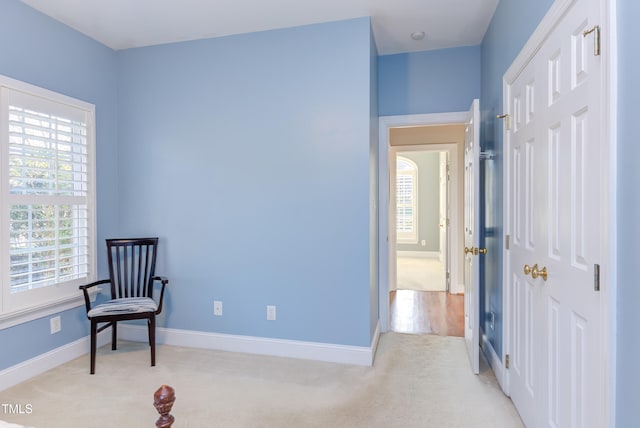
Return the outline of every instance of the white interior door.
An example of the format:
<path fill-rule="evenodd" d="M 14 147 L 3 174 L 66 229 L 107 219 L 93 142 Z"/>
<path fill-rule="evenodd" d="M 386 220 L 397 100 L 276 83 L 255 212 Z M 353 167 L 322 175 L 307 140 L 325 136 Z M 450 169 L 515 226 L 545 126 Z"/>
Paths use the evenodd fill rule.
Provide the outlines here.
<path fill-rule="evenodd" d="M 506 281 L 510 332 L 508 352 L 510 356 L 509 393 L 527 427 L 605 427 L 602 394 L 607 388 L 604 378 L 600 296 L 594 277 L 603 258 L 603 193 L 605 179 L 602 160 L 605 147 L 599 133 L 602 90 L 600 57 L 594 55 L 594 34 L 588 32 L 599 20 L 598 0 L 576 0 L 552 28 L 534 55 L 506 86 L 505 91 L 511 121 L 505 136 L 505 180 L 507 187 L 505 205 L 505 228 L 510 243 L 505 253 Z"/>
<path fill-rule="evenodd" d="M 483 249 L 479 249 L 479 157 L 480 153 L 479 140 L 479 102 L 476 98 L 472 103 L 465 131 L 465 153 L 464 160 L 465 164 L 464 177 L 464 230 L 465 260 L 464 264 L 465 308 L 465 341 L 473 373 L 478 375 L 479 371 L 479 268 L 478 257 Z"/>
<path fill-rule="evenodd" d="M 512 130 L 507 138 L 508 151 L 507 155 L 508 171 L 505 181 L 511 184 L 511 189 L 507 220 L 511 226 L 509 230 L 509 261 L 505 260 L 509 270 L 506 287 L 510 287 L 510 312 L 513 316 L 511 324 L 509 388 L 511 397 L 527 427 L 537 427 L 541 420 L 538 411 L 538 397 L 542 392 L 542 387 L 538 385 L 542 368 L 538 366 L 544 357 L 544 352 L 537 343 L 541 340 L 538 336 L 545 317 L 537 308 L 541 299 L 539 295 L 541 285 L 531 277 L 530 269 L 536 262 L 535 247 L 539 246 L 543 227 L 534 228 L 534 222 L 547 220 L 543 214 L 546 209 L 546 198 L 539 193 L 546 182 L 546 174 L 537 174 L 537 170 L 545 164 L 541 156 L 545 148 L 542 143 L 534 147 L 537 122 L 533 120 L 538 112 L 535 105 L 529 109 L 534 115 L 523 122 L 519 117 L 522 113 L 522 96 L 526 97 L 527 86 L 521 82 L 536 82 L 533 66 L 525 68 L 519 78 L 509 89 L 514 96 L 510 119 Z M 525 266 L 529 267 L 525 275 Z"/>

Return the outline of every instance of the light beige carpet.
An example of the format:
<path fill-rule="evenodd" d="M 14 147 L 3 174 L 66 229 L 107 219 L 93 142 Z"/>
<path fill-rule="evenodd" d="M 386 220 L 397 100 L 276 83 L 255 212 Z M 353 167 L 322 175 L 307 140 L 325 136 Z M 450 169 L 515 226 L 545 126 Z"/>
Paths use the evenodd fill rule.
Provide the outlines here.
<path fill-rule="evenodd" d="M 400 289 L 420 291 L 446 291 L 446 278 L 444 265 L 438 258 L 397 257 L 397 288 Z"/>
<path fill-rule="evenodd" d="M 153 393 L 162 383 L 174 386 L 177 396 L 172 413 L 177 418 L 173 428 L 200 427 L 301 427 L 374 427 L 434 427 L 513 428 L 523 426 L 512 403 L 501 391 L 491 371 L 485 367 L 479 376 L 471 375 L 463 338 L 387 333 L 382 335 L 374 366 L 366 367 L 166 346 L 159 346 L 156 368 L 149 367 L 149 348 L 142 343 L 121 342 L 119 351 L 111 352 L 109 345 L 98 350 L 96 375 L 89 376 L 89 355 L 65 364 L 28 381 L 0 393 L 1 403 L 31 404 L 33 412 L 27 415 L 0 415 L 0 419 L 40 428 L 104 428 L 153 427 L 158 416 L 153 406 Z"/>

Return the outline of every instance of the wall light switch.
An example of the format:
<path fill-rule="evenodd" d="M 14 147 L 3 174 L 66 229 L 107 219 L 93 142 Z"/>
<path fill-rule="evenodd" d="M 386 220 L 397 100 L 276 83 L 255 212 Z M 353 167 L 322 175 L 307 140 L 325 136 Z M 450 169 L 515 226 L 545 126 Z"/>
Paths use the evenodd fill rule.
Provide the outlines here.
<path fill-rule="evenodd" d="M 217 316 L 222 316 L 223 314 L 223 306 L 222 301 L 214 301 L 214 315 Z"/>

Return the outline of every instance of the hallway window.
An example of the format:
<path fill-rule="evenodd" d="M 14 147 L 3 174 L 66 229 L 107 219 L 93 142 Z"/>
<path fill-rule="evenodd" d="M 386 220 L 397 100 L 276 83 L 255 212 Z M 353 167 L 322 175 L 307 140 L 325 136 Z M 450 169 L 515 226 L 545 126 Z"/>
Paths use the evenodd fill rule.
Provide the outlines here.
<path fill-rule="evenodd" d="M 397 241 L 400 243 L 418 243 L 417 220 L 417 165 L 409 159 L 398 156 L 397 161 L 396 186 L 396 209 Z"/>

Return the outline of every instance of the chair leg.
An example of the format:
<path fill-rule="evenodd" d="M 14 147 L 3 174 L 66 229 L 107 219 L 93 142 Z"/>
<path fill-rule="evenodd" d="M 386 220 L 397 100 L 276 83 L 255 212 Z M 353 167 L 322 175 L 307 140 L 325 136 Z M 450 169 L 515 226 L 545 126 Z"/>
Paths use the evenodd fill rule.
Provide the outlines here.
<path fill-rule="evenodd" d="M 91 336 L 90 340 L 91 344 L 90 357 L 90 373 L 91 375 L 95 374 L 96 351 L 97 333 L 97 323 L 92 320 L 91 323 Z"/>
<path fill-rule="evenodd" d="M 112 350 L 116 350 L 117 348 L 117 323 L 118 322 L 114 321 L 110 324 L 112 324 Z"/>
<path fill-rule="evenodd" d="M 155 334 L 155 314 L 154 314 L 150 317 L 149 322 L 149 333 L 151 352 L 151 366 L 155 366 L 155 356 L 156 351 Z"/>

